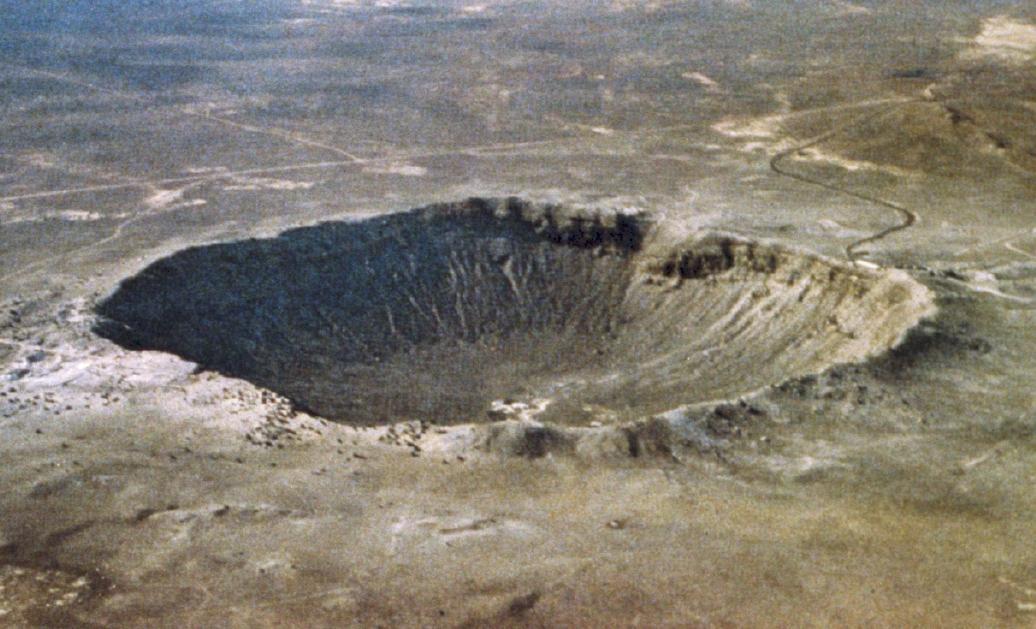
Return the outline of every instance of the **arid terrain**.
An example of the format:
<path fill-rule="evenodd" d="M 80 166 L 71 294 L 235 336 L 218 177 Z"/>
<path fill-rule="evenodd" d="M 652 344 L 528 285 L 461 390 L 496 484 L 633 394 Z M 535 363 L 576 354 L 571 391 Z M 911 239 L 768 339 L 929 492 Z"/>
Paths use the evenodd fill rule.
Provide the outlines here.
<path fill-rule="evenodd" d="M 515 0 L 0 1 L 0 627 L 728 627 L 847 626 L 1030 627 L 1036 625 L 1036 95 L 1036 8 L 1019 1 Z"/>

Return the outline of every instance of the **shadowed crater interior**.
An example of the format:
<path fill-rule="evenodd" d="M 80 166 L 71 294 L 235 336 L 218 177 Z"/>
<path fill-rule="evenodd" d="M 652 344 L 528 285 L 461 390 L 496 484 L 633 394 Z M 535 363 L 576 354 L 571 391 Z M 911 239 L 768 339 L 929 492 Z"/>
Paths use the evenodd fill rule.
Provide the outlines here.
<path fill-rule="evenodd" d="M 273 238 L 194 247 L 158 261 L 124 282 L 99 307 L 95 331 L 127 348 L 168 351 L 227 375 L 243 378 L 287 396 L 299 407 L 342 422 L 369 424 L 416 419 L 447 423 L 484 420 L 494 401 L 512 399 L 542 410 L 540 418 L 569 423 L 637 418 L 690 403 L 733 397 L 841 362 L 859 360 L 889 348 L 931 308 L 927 290 L 901 273 L 858 269 L 789 250 L 718 235 L 679 240 L 665 237 L 644 215 L 573 210 L 510 199 L 474 199 L 354 222 L 334 222 L 291 230 Z"/>

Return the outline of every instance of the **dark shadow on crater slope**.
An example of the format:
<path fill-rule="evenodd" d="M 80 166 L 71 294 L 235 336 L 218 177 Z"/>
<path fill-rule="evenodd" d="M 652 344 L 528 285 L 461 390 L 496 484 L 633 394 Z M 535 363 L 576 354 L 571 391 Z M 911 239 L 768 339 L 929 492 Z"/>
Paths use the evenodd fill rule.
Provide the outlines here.
<path fill-rule="evenodd" d="M 336 222 L 288 231 L 277 237 L 191 248 L 159 261 L 125 282 L 99 306 L 96 332 L 128 348 L 169 351 L 208 368 L 273 389 L 314 413 L 349 423 L 368 424 L 410 419 L 450 422 L 482 420 L 494 399 L 550 400 L 543 417 L 576 423 L 595 417 L 635 418 L 683 404 L 736 395 L 838 362 L 856 360 L 887 348 L 927 310 L 923 289 L 903 278 L 855 270 L 773 247 L 716 236 L 659 248 L 644 216 L 582 212 L 519 201 L 474 199 L 356 222 Z"/>

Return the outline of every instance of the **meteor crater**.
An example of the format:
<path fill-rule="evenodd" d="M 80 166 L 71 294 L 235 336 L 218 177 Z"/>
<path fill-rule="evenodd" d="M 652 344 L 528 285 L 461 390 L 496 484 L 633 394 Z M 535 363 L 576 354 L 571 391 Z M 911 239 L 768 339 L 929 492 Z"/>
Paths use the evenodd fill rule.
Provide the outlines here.
<path fill-rule="evenodd" d="M 570 424 L 638 419 L 688 404 L 732 398 L 840 363 L 859 361 L 888 349 L 932 309 L 929 291 L 900 271 L 865 269 L 777 246 L 720 234 L 673 238 L 647 214 L 575 209 L 511 199 L 471 199 L 358 221 L 331 222 L 287 231 L 276 237 L 193 247 L 159 260 L 125 281 L 98 306 L 96 332 L 127 348 L 168 351 L 207 368 L 274 390 L 314 414 L 350 424 L 374 424 L 417 419 L 447 424 L 487 420 L 504 400 L 540 410 L 540 418 Z"/>

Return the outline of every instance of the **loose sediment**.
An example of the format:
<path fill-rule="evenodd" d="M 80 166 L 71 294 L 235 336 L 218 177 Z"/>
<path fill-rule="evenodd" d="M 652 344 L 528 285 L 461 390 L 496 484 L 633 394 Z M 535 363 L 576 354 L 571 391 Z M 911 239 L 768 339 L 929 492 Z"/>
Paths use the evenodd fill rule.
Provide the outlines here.
<path fill-rule="evenodd" d="M 543 419 L 573 424 L 638 419 L 683 405 L 734 397 L 841 363 L 858 361 L 887 350 L 933 308 L 928 290 L 901 272 L 858 268 L 775 246 L 712 233 L 677 242 L 664 236 L 646 215 L 576 210 L 509 199 L 473 199 L 355 222 L 334 222 L 288 231 L 276 237 L 190 248 L 158 261 L 127 280 L 99 306 L 96 332 L 128 348 L 169 351 L 205 367 L 273 389 L 312 413 L 352 424 L 375 424 L 417 419 L 446 423 L 480 421 L 510 409 L 525 409 Z"/>

